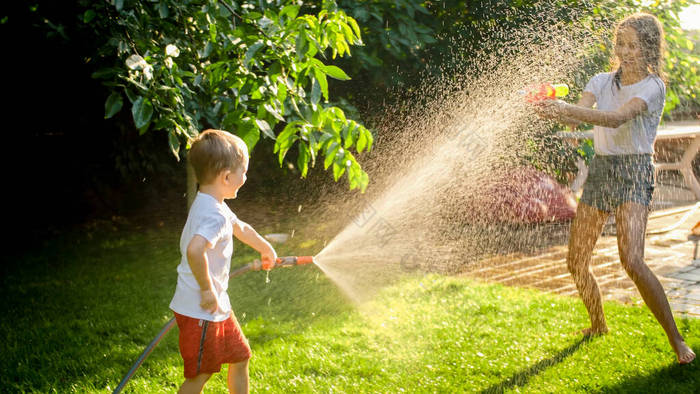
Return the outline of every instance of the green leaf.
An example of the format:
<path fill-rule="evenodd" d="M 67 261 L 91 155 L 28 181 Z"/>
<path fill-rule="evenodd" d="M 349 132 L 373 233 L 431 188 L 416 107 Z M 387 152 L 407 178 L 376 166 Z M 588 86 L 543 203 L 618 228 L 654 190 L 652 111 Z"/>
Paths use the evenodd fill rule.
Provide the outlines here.
<path fill-rule="evenodd" d="M 123 100 L 121 94 L 116 92 L 112 92 L 105 102 L 105 114 L 104 119 L 109 119 L 110 118 L 120 111 L 123 105 Z"/>
<path fill-rule="evenodd" d="M 328 133 L 323 133 L 318 142 L 318 149 L 322 151 L 323 151 L 327 150 L 328 145 L 334 140 L 334 136 L 332 134 Z"/>
<path fill-rule="evenodd" d="M 328 117 L 330 121 L 330 125 L 332 130 L 333 130 L 336 135 L 340 135 L 341 132 L 345 123 L 342 119 L 340 119 L 334 111 L 330 111 L 332 115 Z"/>
<path fill-rule="evenodd" d="M 348 18 L 347 21 L 349 23 L 353 30 L 357 38 L 361 43 L 361 31 L 358 24 L 357 24 L 356 20 L 352 18 Z"/>
<path fill-rule="evenodd" d="M 266 103 L 262 105 L 266 111 L 272 115 L 277 119 L 281 121 L 285 121 L 284 117 L 282 117 L 280 113 L 271 105 L 267 103 Z"/>
<path fill-rule="evenodd" d="M 693 41 L 692 41 L 686 37 L 684 37 L 684 44 L 687 50 L 692 51 L 694 47 Z"/>
<path fill-rule="evenodd" d="M 346 149 L 350 148 L 353 145 L 355 141 L 354 137 L 355 137 L 354 129 L 356 129 L 356 125 L 352 124 L 348 125 L 346 124 L 343 128 L 341 135 L 344 141 L 343 147 Z"/>
<path fill-rule="evenodd" d="M 91 9 L 89 9 L 85 11 L 83 15 L 83 22 L 87 24 L 88 23 L 93 20 L 96 15 L 95 11 Z"/>
<path fill-rule="evenodd" d="M 287 86 L 283 83 L 278 83 L 277 88 L 278 92 L 276 96 L 277 98 L 280 102 L 284 102 L 286 100 L 287 96 Z"/>
<path fill-rule="evenodd" d="M 336 66 L 328 65 L 330 66 L 325 66 L 323 70 L 327 75 L 335 79 L 342 80 L 349 80 L 351 79 L 343 70 Z"/>
<path fill-rule="evenodd" d="M 319 67 L 315 67 L 313 68 L 314 72 L 314 75 L 316 79 L 319 83 L 321 91 L 326 102 L 327 102 L 329 98 L 328 95 L 328 84 L 326 76 L 322 69 L 318 68 Z"/>
<path fill-rule="evenodd" d="M 313 112 L 311 119 L 311 123 L 314 127 L 319 128 L 321 128 L 323 124 L 327 117 L 327 112 L 320 108 L 317 108 L 317 110 Z"/>
<path fill-rule="evenodd" d="M 140 96 L 138 96 L 130 90 L 129 89 L 125 89 L 125 93 L 130 102 L 133 104 Z"/>
<path fill-rule="evenodd" d="M 299 139 L 297 135 L 297 126 L 303 122 L 296 121 L 288 124 L 279 135 L 276 140 L 274 151 L 274 153 L 278 153 L 279 162 L 280 166 L 283 164 L 283 160 L 286 154 L 291 147 L 295 141 Z"/>
<path fill-rule="evenodd" d="M 274 25 L 274 21 L 267 17 L 268 16 L 264 16 L 257 21 L 260 28 L 264 30 L 264 31 L 268 31 L 269 29 L 267 28 L 273 25 Z"/>
<path fill-rule="evenodd" d="M 335 115 L 335 116 L 338 120 L 344 124 L 348 122 L 347 121 L 345 114 L 341 108 L 337 107 L 332 107 L 328 109 Z"/>
<path fill-rule="evenodd" d="M 360 126 L 358 139 L 356 147 L 358 152 L 362 153 L 365 149 L 369 151 L 373 142 L 373 138 L 370 131 L 364 127 Z"/>
<path fill-rule="evenodd" d="M 280 11 L 279 16 L 280 18 L 285 15 L 291 20 L 295 19 L 298 14 L 300 7 L 299 5 L 287 5 Z"/>
<path fill-rule="evenodd" d="M 365 133 L 367 141 L 367 145 L 366 150 L 369 151 L 372 149 L 373 143 L 373 136 L 369 129 L 368 129 L 363 126 L 361 126 L 362 131 Z"/>
<path fill-rule="evenodd" d="M 145 126 L 149 123 L 153 114 L 153 107 L 150 101 L 146 98 L 140 96 L 132 103 L 132 114 L 136 127 L 140 129 Z"/>
<path fill-rule="evenodd" d="M 180 142 L 178 138 L 176 133 L 172 132 L 169 132 L 168 135 L 169 146 L 172 152 L 178 161 L 180 160 L 179 156 Z"/>
<path fill-rule="evenodd" d="M 252 45 L 250 47 L 246 52 L 243 63 L 246 68 L 248 68 L 248 66 L 251 61 L 255 56 L 258 51 L 265 44 L 260 40 L 258 41 Z"/>
<path fill-rule="evenodd" d="M 296 56 L 299 61 L 302 61 L 306 55 L 308 51 L 308 42 L 305 35 L 304 30 L 301 30 L 296 39 L 295 48 Z"/>
<path fill-rule="evenodd" d="M 259 129 L 261 131 L 262 131 L 265 136 L 274 140 L 276 137 L 267 121 L 266 121 L 262 119 L 255 119 L 255 123 Z"/>
<path fill-rule="evenodd" d="M 169 15 L 169 9 L 166 3 L 164 2 L 160 2 L 158 8 L 160 18 L 164 19 L 168 17 Z"/>
<path fill-rule="evenodd" d="M 214 23 L 210 24 L 209 25 L 209 38 L 211 42 L 216 42 L 216 37 L 217 31 L 216 24 L 212 24 Z"/>
<path fill-rule="evenodd" d="M 312 82 L 311 97 L 310 97 L 312 105 L 316 105 L 319 103 L 321 96 L 321 89 L 320 84 L 317 78 L 312 78 Z"/>
<path fill-rule="evenodd" d="M 239 123 L 240 126 L 236 128 L 234 134 L 241 138 L 246 144 L 249 152 L 251 152 L 259 140 L 260 138 L 260 131 L 250 123 Z"/>
<path fill-rule="evenodd" d="M 333 163 L 333 170 L 334 180 L 337 182 L 340 177 L 342 176 L 345 171 L 345 166 L 340 164 L 337 161 Z"/>
<path fill-rule="evenodd" d="M 292 106 L 292 107 L 296 113 L 300 118 L 305 119 L 304 115 L 302 113 L 299 108 L 295 99 L 293 96 L 290 96 L 290 100 L 289 100 Z"/>
<path fill-rule="evenodd" d="M 298 148 L 299 152 L 297 160 L 297 165 L 301 172 L 301 178 L 305 178 L 308 172 L 308 164 L 310 157 L 309 151 L 309 147 L 302 140 L 298 144 Z"/>
<path fill-rule="evenodd" d="M 368 174 L 364 171 L 361 170 L 360 173 L 361 173 L 359 182 L 361 190 L 361 193 L 364 193 L 369 183 L 369 178 Z"/>
<path fill-rule="evenodd" d="M 209 56 L 212 52 L 214 48 L 214 46 L 211 41 L 208 41 L 204 49 L 198 52 L 198 54 L 201 59 L 205 59 L 209 57 Z"/>
<path fill-rule="evenodd" d="M 115 0 L 114 4 L 117 11 L 121 11 L 123 8 L 124 4 L 124 0 Z"/>
<path fill-rule="evenodd" d="M 333 141 L 328 147 L 325 152 L 324 167 L 324 169 L 328 169 L 329 166 L 334 162 L 336 154 L 340 148 L 340 146 L 337 142 Z"/>

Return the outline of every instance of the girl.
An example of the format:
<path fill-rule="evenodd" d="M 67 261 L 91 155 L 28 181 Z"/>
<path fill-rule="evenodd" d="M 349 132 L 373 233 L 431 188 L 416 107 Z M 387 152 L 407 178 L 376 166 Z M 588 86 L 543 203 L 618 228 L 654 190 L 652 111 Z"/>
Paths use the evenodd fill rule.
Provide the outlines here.
<path fill-rule="evenodd" d="M 542 116 L 558 120 L 575 128 L 580 122 L 593 123 L 595 153 L 571 229 L 567 264 L 591 319 L 591 327 L 582 331 L 585 336 L 607 333 L 608 329 L 604 316 L 599 288 L 589 266 L 592 251 L 610 212 L 615 214 L 619 255 L 624 268 L 637 287 L 645 302 L 664 329 L 681 365 L 689 363 L 696 357 L 678 331 L 661 283 L 644 262 L 644 241 L 648 212 L 654 187 L 653 146 L 665 101 L 665 88 L 662 71 L 664 38 L 662 25 L 655 16 L 640 12 L 623 19 L 615 30 L 615 72 L 597 74 L 589 81 L 578 103 L 574 105 L 558 100 L 546 100 L 535 109 Z"/>

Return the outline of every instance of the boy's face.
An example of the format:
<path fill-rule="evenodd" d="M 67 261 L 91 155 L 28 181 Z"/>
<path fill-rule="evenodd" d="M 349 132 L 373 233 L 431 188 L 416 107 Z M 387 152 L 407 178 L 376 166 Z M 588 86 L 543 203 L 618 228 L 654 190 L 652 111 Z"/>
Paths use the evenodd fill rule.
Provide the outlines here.
<path fill-rule="evenodd" d="M 227 171 L 224 179 L 226 188 L 226 198 L 236 198 L 238 190 L 241 188 L 247 179 L 246 175 L 248 168 L 249 161 L 247 157 L 246 157 L 243 163 L 234 171 Z"/>

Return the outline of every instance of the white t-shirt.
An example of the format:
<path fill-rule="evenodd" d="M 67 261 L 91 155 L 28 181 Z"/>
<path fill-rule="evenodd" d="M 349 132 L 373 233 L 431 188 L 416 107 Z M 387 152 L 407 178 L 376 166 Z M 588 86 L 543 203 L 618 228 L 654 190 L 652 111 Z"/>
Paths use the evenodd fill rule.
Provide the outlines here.
<path fill-rule="evenodd" d="M 231 256 L 233 252 L 233 226 L 238 220 L 236 216 L 225 203 L 220 203 L 211 195 L 204 193 L 198 192 L 190 209 L 180 240 L 181 261 L 177 268 L 178 278 L 175 293 L 169 307 L 177 313 L 191 317 L 211 321 L 222 321 L 227 319 L 231 312 L 231 306 L 227 291 L 229 277 Z M 201 298 L 200 287 L 190 268 L 187 258 L 187 248 L 194 235 L 200 235 L 209 241 L 214 247 L 206 251 L 209 272 L 214 290 L 217 295 L 220 308 L 213 315 L 200 307 Z"/>
<path fill-rule="evenodd" d="M 594 136 L 594 148 L 596 154 L 605 155 L 648 154 L 654 154 L 654 142 L 665 102 L 665 86 L 663 82 L 658 76 L 651 74 L 637 83 L 629 85 L 620 85 L 619 90 L 614 82 L 614 72 L 597 74 L 589 81 L 584 90 L 593 94 L 596 99 L 597 109 L 605 111 L 614 111 L 635 97 L 645 100 L 647 107 L 646 111 L 617 128 L 609 128 L 596 125 L 593 130 Z"/>

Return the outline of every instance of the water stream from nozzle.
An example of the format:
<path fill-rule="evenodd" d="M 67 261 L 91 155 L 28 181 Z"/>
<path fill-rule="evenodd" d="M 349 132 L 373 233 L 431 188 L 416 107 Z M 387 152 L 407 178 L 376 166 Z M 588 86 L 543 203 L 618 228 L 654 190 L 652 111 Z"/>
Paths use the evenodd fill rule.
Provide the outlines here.
<path fill-rule="evenodd" d="M 378 138 L 376 150 L 364 166 L 374 170 L 371 174 L 373 181 L 366 195 L 347 199 L 351 203 L 335 211 L 353 212 L 353 218 L 315 257 L 315 264 L 354 301 L 361 302 L 369 298 L 379 289 L 406 275 L 428 272 L 456 272 L 460 264 L 488 251 L 488 245 L 507 244 L 513 235 L 508 228 L 478 221 L 479 214 L 488 201 L 483 200 L 491 182 L 526 161 L 539 159 L 525 156 L 538 153 L 527 151 L 527 142 L 535 135 L 543 133 L 548 125 L 537 117 L 532 107 L 519 93 L 522 88 L 543 81 L 569 81 L 580 69 L 587 50 L 598 38 L 581 26 L 557 25 L 510 34 L 508 41 L 488 55 L 470 53 L 471 59 L 458 75 L 443 75 L 437 79 L 429 77 L 416 96 L 415 110 L 407 111 L 376 134 L 398 136 L 392 140 Z M 465 59 L 461 42 L 454 42 L 452 58 L 448 62 L 459 62 Z M 386 109 L 393 117 L 397 114 L 391 109 Z M 533 240 L 521 239 L 525 243 Z"/>

